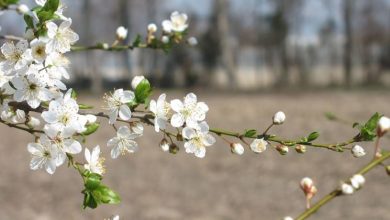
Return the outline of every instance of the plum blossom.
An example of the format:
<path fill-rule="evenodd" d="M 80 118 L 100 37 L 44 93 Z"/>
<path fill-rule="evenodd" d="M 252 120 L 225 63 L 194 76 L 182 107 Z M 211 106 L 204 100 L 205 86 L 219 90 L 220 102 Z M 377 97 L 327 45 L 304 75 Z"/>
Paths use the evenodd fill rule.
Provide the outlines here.
<path fill-rule="evenodd" d="M 351 150 L 352 153 L 354 157 L 358 158 L 366 155 L 366 153 L 364 149 L 364 148 L 359 145 L 354 145 L 352 149 Z"/>
<path fill-rule="evenodd" d="M 197 102 L 197 96 L 193 93 L 188 93 L 184 99 L 184 103 L 178 99 L 172 100 L 170 104 L 172 109 L 175 113 L 173 115 L 171 119 L 171 125 L 174 127 L 181 127 L 185 123 L 187 127 L 196 128 L 199 122 L 205 120 L 207 113 L 209 109 L 207 105 L 203 102 Z"/>
<path fill-rule="evenodd" d="M 50 22 L 46 23 L 47 31 L 47 35 L 49 39 L 46 46 L 46 51 L 47 53 L 56 52 L 64 53 L 70 51 L 72 43 L 73 44 L 79 40 L 79 36 L 70 28 L 72 21 L 71 19 L 63 21 L 58 27 L 54 22 Z"/>
<path fill-rule="evenodd" d="M 188 18 L 186 14 L 184 13 L 180 13 L 176 11 L 172 13 L 170 17 L 170 20 L 164 20 L 162 23 L 163 30 L 168 33 L 175 32 L 181 32 L 185 31 L 188 27 L 187 20 Z"/>
<path fill-rule="evenodd" d="M 41 63 L 45 60 L 47 56 L 46 49 L 46 43 L 43 41 L 39 39 L 35 39 L 30 42 L 31 50 L 32 57 L 36 62 Z"/>
<path fill-rule="evenodd" d="M 136 138 L 140 136 L 140 134 L 135 133 L 131 132 L 130 128 L 126 126 L 121 126 L 117 131 L 117 136 L 111 139 L 107 142 L 107 147 L 112 147 L 111 154 L 111 158 L 116 159 L 120 154 L 124 155 L 127 151 L 129 153 L 133 153 L 137 151 L 138 149 L 138 144 L 133 140 Z"/>
<path fill-rule="evenodd" d="M 155 131 L 159 133 L 160 129 L 165 129 L 169 116 L 170 116 L 171 108 L 168 102 L 166 102 L 166 94 L 161 94 L 158 99 L 157 102 L 155 100 L 151 100 L 149 105 L 149 109 L 154 115 L 154 121 Z"/>
<path fill-rule="evenodd" d="M 117 28 L 116 31 L 116 36 L 118 40 L 122 40 L 126 39 L 126 38 L 128 34 L 128 29 L 124 28 L 126 27 L 121 26 Z"/>
<path fill-rule="evenodd" d="M 286 116 L 284 112 L 280 111 L 278 111 L 273 117 L 273 123 L 277 125 L 283 124 L 286 118 Z"/>
<path fill-rule="evenodd" d="M 266 150 L 268 144 L 267 141 L 266 141 L 262 138 L 260 139 L 255 139 L 250 145 L 251 150 L 256 153 L 261 153 Z"/>
<path fill-rule="evenodd" d="M 79 108 L 78 104 L 77 104 L 76 100 L 71 97 L 72 90 L 68 90 L 68 91 L 64 96 L 50 102 L 49 105 L 48 111 L 44 111 L 41 115 L 44 120 L 48 123 L 53 125 L 57 130 L 62 131 L 70 135 L 74 134 L 76 132 L 82 132 L 85 130 L 85 126 L 87 122 L 86 116 L 80 115 L 78 114 Z"/>
<path fill-rule="evenodd" d="M 27 48 L 29 47 L 27 40 L 21 40 L 23 41 L 19 41 L 16 45 L 12 42 L 7 42 L 3 44 L 1 48 L 1 52 L 3 55 L 5 59 L 2 63 L 2 68 L 8 75 L 12 73 L 14 71 L 18 71 L 22 69 L 27 67 L 27 65 L 31 63 L 32 59 L 31 53 L 31 49 Z"/>
<path fill-rule="evenodd" d="M 104 160 L 104 158 L 100 157 L 100 147 L 98 144 L 97 146 L 93 148 L 92 152 L 87 148 L 85 148 L 85 158 L 87 162 L 88 163 L 84 165 L 84 168 L 88 170 L 93 173 L 96 173 L 102 175 L 105 171 L 103 164 Z"/>
<path fill-rule="evenodd" d="M 350 180 L 351 184 L 353 187 L 353 188 L 358 189 L 362 187 L 365 183 L 365 179 L 363 175 L 359 174 L 355 174 Z"/>
<path fill-rule="evenodd" d="M 29 106 L 34 109 L 38 107 L 42 101 L 49 101 L 52 97 L 51 93 L 45 86 L 40 79 L 39 79 L 33 75 L 30 75 L 26 77 L 17 77 L 12 79 L 12 83 L 16 90 L 13 97 L 14 97 L 15 101 L 19 102 L 26 101 Z"/>
<path fill-rule="evenodd" d="M 27 147 L 28 151 L 32 154 L 32 158 L 30 163 L 30 167 L 32 170 L 36 170 L 42 168 L 44 168 L 49 174 L 53 174 L 55 172 L 57 165 L 57 149 L 52 145 L 50 140 L 46 135 L 42 135 L 39 142 L 37 143 L 29 143 Z"/>
<path fill-rule="evenodd" d="M 199 123 L 198 127 L 196 129 L 188 127 L 186 127 L 182 130 L 182 134 L 186 141 L 184 144 L 187 153 L 192 153 L 197 157 L 202 158 L 205 156 L 206 152 L 206 147 L 213 145 L 216 141 L 214 137 L 210 134 L 209 133 L 209 127 L 207 123 L 203 121 L 203 122 Z"/>
<path fill-rule="evenodd" d="M 134 100 L 135 96 L 133 92 L 129 90 L 117 89 L 119 90 L 115 90 L 113 94 L 107 95 L 107 94 L 102 98 L 105 100 L 106 104 L 105 109 L 108 110 L 109 122 L 110 124 L 114 124 L 117 119 L 119 113 L 119 118 L 123 120 L 129 120 L 131 117 L 131 111 L 128 105 L 127 104 Z"/>
<path fill-rule="evenodd" d="M 66 153 L 73 154 L 77 154 L 81 152 L 82 151 L 82 147 L 80 143 L 72 138 L 72 134 L 71 133 L 63 132 L 62 130 L 58 130 L 58 129 L 59 128 L 52 124 L 46 124 L 44 128 L 45 133 L 51 140 L 52 145 L 56 148 L 58 153 L 57 160 L 57 166 L 59 166 L 63 164 L 63 163 L 66 159 Z"/>

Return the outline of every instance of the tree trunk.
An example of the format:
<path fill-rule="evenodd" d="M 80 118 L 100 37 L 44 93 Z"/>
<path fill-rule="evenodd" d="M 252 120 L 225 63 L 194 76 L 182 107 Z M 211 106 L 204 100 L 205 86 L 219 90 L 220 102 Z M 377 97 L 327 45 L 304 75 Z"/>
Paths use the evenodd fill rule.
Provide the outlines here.
<path fill-rule="evenodd" d="M 229 81 L 229 85 L 231 89 L 235 89 L 237 84 L 236 83 L 235 69 L 234 56 L 234 51 L 232 46 L 229 42 L 230 37 L 229 24 L 229 9 L 228 0 L 216 0 L 216 4 L 217 24 L 218 36 L 220 37 L 221 59 L 221 63 L 223 69 L 227 75 Z"/>
<path fill-rule="evenodd" d="M 352 83 L 352 65 L 353 35 L 352 24 L 353 2 L 355 0 L 344 0 L 344 21 L 345 33 L 344 52 L 343 59 L 344 75 L 345 83 L 347 87 L 351 87 Z"/>

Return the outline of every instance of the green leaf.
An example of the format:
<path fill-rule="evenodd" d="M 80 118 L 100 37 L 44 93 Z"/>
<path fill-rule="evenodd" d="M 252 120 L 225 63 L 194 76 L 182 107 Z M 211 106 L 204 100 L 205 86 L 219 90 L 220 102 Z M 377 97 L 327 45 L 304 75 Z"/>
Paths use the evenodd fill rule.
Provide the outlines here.
<path fill-rule="evenodd" d="M 43 7 L 38 11 L 37 10 L 37 15 L 40 22 L 41 23 L 42 23 L 49 20 L 53 19 L 58 8 L 59 4 L 59 0 L 47 0 L 47 1 Z"/>
<path fill-rule="evenodd" d="M 112 204 L 119 204 L 121 200 L 118 194 L 112 190 L 108 187 L 104 185 L 100 185 L 99 187 L 92 192 L 93 197 L 99 202 L 97 203 Z"/>
<path fill-rule="evenodd" d="M 93 196 L 91 192 L 87 191 L 82 192 L 84 193 L 84 197 L 83 206 L 84 209 L 88 207 L 94 209 L 98 206 L 97 202 Z"/>
<path fill-rule="evenodd" d="M 84 109 L 82 110 L 87 109 L 93 109 L 93 106 L 88 105 L 84 104 L 77 104 L 79 105 L 79 109 Z"/>
<path fill-rule="evenodd" d="M 24 16 L 24 20 L 27 26 L 27 28 L 34 29 L 34 25 L 33 18 L 29 15 L 25 14 Z"/>
<path fill-rule="evenodd" d="M 92 123 L 88 125 L 87 124 L 87 128 L 86 131 L 85 131 L 80 134 L 84 135 L 88 135 L 92 134 L 97 131 L 100 126 L 100 124 L 98 123 Z"/>
<path fill-rule="evenodd" d="M 258 132 L 254 129 L 247 129 L 249 130 L 245 130 L 244 136 L 250 138 L 255 137 L 257 133 Z"/>
<path fill-rule="evenodd" d="M 330 112 L 325 112 L 325 116 L 327 119 L 332 121 L 337 119 L 337 117 L 334 113 Z"/>
<path fill-rule="evenodd" d="M 360 127 L 360 132 L 359 137 L 360 137 L 362 141 L 372 141 L 376 136 L 376 130 L 377 124 L 381 116 L 379 113 L 375 113 L 364 125 Z"/>
<path fill-rule="evenodd" d="M 132 48 L 133 46 L 134 48 L 139 46 L 141 42 L 141 35 L 137 34 L 137 35 L 132 44 Z"/>
<path fill-rule="evenodd" d="M 71 96 L 71 98 L 76 99 L 77 99 L 78 94 L 77 93 L 74 89 L 72 89 Z"/>
<path fill-rule="evenodd" d="M 152 89 L 150 84 L 148 80 L 147 79 L 143 79 L 137 86 L 135 90 L 135 101 L 140 104 L 144 104 L 149 96 L 151 95 Z"/>
<path fill-rule="evenodd" d="M 319 133 L 317 132 L 312 132 L 307 138 L 307 142 L 311 142 L 315 140 L 319 137 Z"/>
<path fill-rule="evenodd" d="M 94 190 L 98 188 L 101 184 L 102 176 L 98 174 L 94 173 L 89 173 L 87 177 L 86 176 L 85 186 L 87 190 Z"/>

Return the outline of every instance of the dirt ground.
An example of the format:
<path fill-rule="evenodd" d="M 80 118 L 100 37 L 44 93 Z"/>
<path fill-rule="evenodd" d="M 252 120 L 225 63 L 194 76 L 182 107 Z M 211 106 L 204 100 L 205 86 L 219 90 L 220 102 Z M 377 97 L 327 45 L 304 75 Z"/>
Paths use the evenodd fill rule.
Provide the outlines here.
<path fill-rule="evenodd" d="M 115 160 L 109 159 L 109 150 L 104 143 L 115 134 L 108 126 L 91 136 L 86 146 L 90 148 L 100 144 L 106 158 L 107 173 L 104 181 L 121 195 L 123 201 L 119 206 L 104 205 L 94 210 L 82 210 L 81 180 L 76 172 L 62 165 L 52 177 L 43 171 L 30 171 L 28 167 L 30 156 L 25 147 L 32 137 L 22 132 L 0 126 L 1 141 L 0 172 L 0 219 L 102 219 L 118 213 L 124 220 L 184 219 L 191 220 L 282 219 L 285 215 L 297 216 L 304 208 L 304 197 L 298 185 L 301 177 L 310 176 L 316 181 L 319 192 L 314 200 L 319 199 L 338 185 L 341 180 L 351 175 L 371 159 L 373 143 L 362 143 L 370 155 L 357 160 L 348 152 L 341 154 L 319 149 L 309 149 L 305 155 L 299 155 L 292 151 L 285 157 L 270 149 L 261 154 L 253 154 L 247 148 L 243 157 L 231 154 L 227 145 L 221 140 L 208 149 L 205 159 L 199 159 L 187 154 L 182 149 L 176 156 L 161 151 L 158 146 L 161 136 L 154 133 L 152 128 L 148 127 L 144 137 L 139 139 L 140 151 L 132 155 L 123 156 Z M 328 121 L 323 114 L 329 111 L 352 121 L 361 121 L 367 119 L 375 110 L 390 116 L 390 91 L 350 92 L 344 93 L 333 91 L 329 92 L 295 93 L 283 94 L 225 94 L 199 93 L 199 99 L 207 102 L 210 108 L 207 120 L 211 127 L 221 127 L 239 131 L 245 128 L 255 128 L 264 129 L 269 123 L 273 113 L 279 110 L 285 111 L 288 121 L 282 126 L 272 129 L 271 133 L 293 138 L 317 131 L 321 134 L 319 141 L 327 143 L 341 141 L 353 136 L 356 132 L 350 126 Z M 333 219 L 376 220 L 390 219 L 390 179 L 380 166 L 366 176 L 367 183 L 364 188 L 352 196 L 344 196 L 327 205 L 311 218 L 325 220 Z M 168 93 L 168 98 L 179 98 L 185 95 L 185 91 Z M 100 106 L 94 99 L 84 97 L 83 102 L 92 102 Z M 390 144 L 389 138 L 383 144 Z"/>

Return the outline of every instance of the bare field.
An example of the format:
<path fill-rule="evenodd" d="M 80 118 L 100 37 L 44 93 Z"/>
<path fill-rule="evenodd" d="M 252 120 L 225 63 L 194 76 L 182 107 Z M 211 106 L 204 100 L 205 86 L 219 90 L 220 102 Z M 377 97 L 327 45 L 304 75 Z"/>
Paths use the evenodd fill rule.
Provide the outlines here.
<path fill-rule="evenodd" d="M 140 151 L 132 155 L 123 156 L 116 160 L 109 159 L 109 150 L 105 143 L 115 133 L 110 127 L 106 126 L 88 139 L 87 148 L 100 144 L 106 158 L 106 168 L 105 183 L 120 193 L 123 201 L 119 206 L 104 205 L 94 210 L 82 210 L 82 184 L 77 172 L 62 165 L 52 177 L 43 171 L 30 171 L 28 165 L 30 156 L 26 149 L 27 142 L 34 140 L 27 134 L 0 125 L 1 138 L 0 147 L 1 153 L 0 166 L 0 219 L 102 219 L 118 213 L 122 219 L 142 220 L 167 219 L 209 220 L 264 219 L 280 219 L 287 215 L 295 216 L 304 209 L 304 197 L 298 185 L 301 178 L 308 175 L 316 181 L 319 192 L 314 200 L 318 199 L 336 187 L 342 179 L 351 175 L 371 159 L 373 143 L 363 143 L 370 155 L 357 160 L 348 152 L 339 154 L 320 149 L 309 149 L 305 155 L 299 155 L 292 151 L 285 157 L 270 149 L 262 154 L 253 154 L 247 148 L 243 157 L 231 154 L 228 146 L 221 140 L 207 150 L 206 158 L 199 159 L 187 154 L 182 150 L 176 155 L 164 153 L 158 147 L 161 136 L 154 133 L 152 128 L 148 127 L 143 138 L 139 138 Z M 258 128 L 263 129 L 270 123 L 270 119 L 276 110 L 284 110 L 287 116 L 287 123 L 272 130 L 273 133 L 292 138 L 309 134 L 313 130 L 321 133 L 319 141 L 327 143 L 341 141 L 353 136 L 356 132 L 350 126 L 329 121 L 322 115 L 329 111 L 352 121 L 363 121 L 376 111 L 390 115 L 390 91 L 362 92 L 345 93 L 333 92 L 245 95 L 199 93 L 199 99 L 207 102 L 210 107 L 208 121 L 211 127 L 220 127 L 240 131 L 246 128 Z M 390 219 L 390 180 L 381 166 L 367 175 L 367 182 L 364 188 L 353 196 L 342 197 L 327 205 L 311 219 L 346 219 L 363 220 L 370 219 L 381 220 Z M 183 97 L 185 92 L 170 92 L 167 98 Z M 83 97 L 82 102 L 100 104 L 96 99 Z M 383 144 L 390 144 L 389 138 Z"/>

